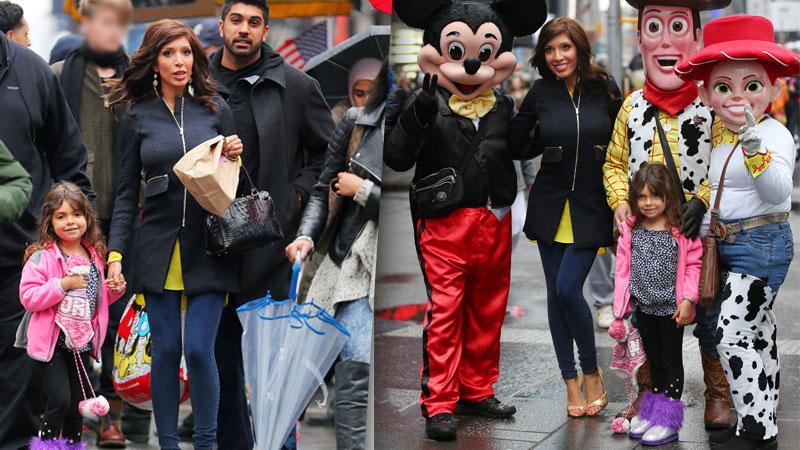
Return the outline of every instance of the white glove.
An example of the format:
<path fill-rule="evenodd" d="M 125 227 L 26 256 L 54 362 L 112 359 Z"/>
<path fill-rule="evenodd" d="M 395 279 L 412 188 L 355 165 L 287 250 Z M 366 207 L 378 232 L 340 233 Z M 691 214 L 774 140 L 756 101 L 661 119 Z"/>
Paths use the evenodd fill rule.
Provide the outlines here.
<path fill-rule="evenodd" d="M 757 124 L 750 108 L 747 104 L 745 107 L 745 114 L 746 124 L 739 129 L 739 141 L 743 148 L 746 156 L 755 156 L 759 151 L 762 143 Z"/>

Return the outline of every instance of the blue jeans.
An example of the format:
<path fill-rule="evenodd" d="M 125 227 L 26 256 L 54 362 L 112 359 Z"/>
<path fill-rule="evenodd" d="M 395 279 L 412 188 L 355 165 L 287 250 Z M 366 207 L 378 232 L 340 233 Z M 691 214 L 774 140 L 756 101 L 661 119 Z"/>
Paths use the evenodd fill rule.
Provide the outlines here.
<path fill-rule="evenodd" d="M 364 297 L 359 299 L 345 302 L 337 303 L 335 307 L 335 319 L 341 323 L 350 332 L 351 336 L 347 341 L 341 353 L 341 360 L 370 363 L 372 343 L 373 313 L 370 307 L 368 298 Z"/>
<path fill-rule="evenodd" d="M 794 243 L 791 228 L 788 222 L 764 225 L 734 234 L 735 242 L 729 243 L 722 241 L 718 241 L 718 251 L 723 271 L 727 271 L 755 276 L 763 280 L 776 294 L 784 281 L 794 254 Z M 727 225 L 739 221 L 723 221 Z"/>
<path fill-rule="evenodd" d="M 550 246 L 539 241 L 538 246 L 545 275 L 547 288 L 547 308 L 549 327 L 563 380 L 576 378 L 577 374 L 574 358 L 573 341 L 577 344 L 581 369 L 584 374 L 590 374 L 597 371 L 596 347 L 594 337 L 594 328 L 591 311 L 582 292 L 584 283 L 593 264 L 598 248 L 578 249 L 572 244 L 554 243 Z"/>
<path fill-rule="evenodd" d="M 216 335 L 224 302 L 224 293 L 210 292 L 189 297 L 185 318 L 185 328 L 183 332 L 183 351 L 188 369 L 192 408 L 195 423 L 194 436 L 194 449 L 213 449 L 216 438 L 217 418 L 219 400 L 219 380 L 214 351 Z M 178 374 L 182 354 L 181 327 L 181 291 L 164 290 L 162 294 L 145 294 L 146 305 L 152 337 L 152 366 L 151 375 L 153 411 L 159 438 L 159 444 L 162 450 L 179 450 L 177 428 L 180 392 Z"/>

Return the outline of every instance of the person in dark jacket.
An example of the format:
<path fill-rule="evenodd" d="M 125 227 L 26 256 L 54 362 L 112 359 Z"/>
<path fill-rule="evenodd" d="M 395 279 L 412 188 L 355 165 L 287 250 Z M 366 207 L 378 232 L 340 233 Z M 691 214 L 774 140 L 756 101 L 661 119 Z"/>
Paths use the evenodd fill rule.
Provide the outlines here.
<path fill-rule="evenodd" d="M 510 418 L 517 410 L 495 398 L 493 386 L 499 375 L 500 332 L 504 319 L 510 283 L 511 241 L 511 206 L 517 194 L 515 167 L 507 143 L 508 126 L 514 111 L 513 99 L 492 88 L 512 74 L 517 62 L 511 50 L 514 37 L 532 34 L 544 21 L 548 12 L 544 1 L 503 0 L 488 4 L 445 0 L 395 2 L 395 12 L 407 25 L 424 29 L 423 46 L 418 56 L 418 64 L 425 73 L 423 88 L 405 100 L 397 125 L 387 126 L 384 159 L 388 167 L 403 172 L 416 165 L 411 191 L 415 240 L 429 300 L 423 333 L 423 365 L 421 369 L 421 412 L 426 420 L 426 436 L 438 440 L 456 439 L 456 426 L 453 414 L 477 415 L 495 418 Z"/>
<path fill-rule="evenodd" d="M 322 172 L 315 186 L 305 210 L 294 242 L 286 247 L 286 254 L 290 261 L 306 258 L 329 229 L 332 235 L 326 257 L 321 263 L 311 283 L 307 298 L 330 310 L 338 321 L 347 328 L 351 336 L 342 351 L 335 369 L 335 395 L 334 406 L 337 448 L 357 450 L 365 448 L 369 380 L 372 340 L 373 291 L 378 232 L 378 217 L 383 149 L 382 125 L 389 83 L 388 65 L 384 63 L 365 106 L 351 108 L 344 114 L 331 139 Z M 328 200 L 331 192 L 335 193 L 335 200 Z"/>
<path fill-rule="evenodd" d="M 53 71 L 61 83 L 69 107 L 80 128 L 89 156 L 87 174 L 97 195 L 94 204 L 103 236 L 109 236 L 114 194 L 114 177 L 117 118 L 105 97 L 109 89 L 107 83 L 111 80 L 121 78 L 128 66 L 128 57 L 122 45 L 133 11 L 130 0 L 82 0 L 78 9 L 81 16 L 81 30 L 85 38 L 79 46 L 67 55 L 65 61 L 52 64 Z M 109 414 L 101 418 L 96 435 L 96 443 L 100 448 L 125 446 L 126 441 L 121 422 L 123 403 L 114 389 L 112 375 L 114 364 L 115 339 L 106 339 L 102 349 L 100 387 L 97 392 L 107 398 L 110 404 Z M 108 335 L 116 336 L 120 319 L 128 302 L 114 302 L 109 308 Z"/>
<path fill-rule="evenodd" d="M 31 178 L 19 162 L 15 160 L 13 156 L 5 145 L 0 140 L 0 223 L 5 223 L 12 222 L 18 219 L 26 209 L 30 199 L 32 188 Z"/>
<path fill-rule="evenodd" d="M 532 61 L 543 78 L 536 81 L 522 103 L 519 113 L 510 124 L 509 145 L 513 152 L 523 152 L 529 157 L 542 156 L 541 165 L 532 189 L 524 231 L 529 239 L 537 241 L 547 284 L 548 320 L 562 376 L 566 384 L 568 394 L 567 413 L 572 417 L 597 414 L 607 405 L 608 397 L 603 386 L 602 373 L 598 370 L 592 316 L 582 292 L 583 285 L 599 248 L 612 245 L 612 214 L 605 201 L 602 172 L 606 146 L 610 138 L 614 119 L 621 104 L 620 90 L 604 69 L 592 63 L 590 44 L 584 31 L 575 20 L 563 17 L 550 21 L 542 28 Z M 585 398 L 575 368 L 573 341 L 577 344 L 586 390 Z"/>
<path fill-rule="evenodd" d="M 209 75 L 208 61 L 193 31 L 181 22 L 165 19 L 153 23 L 146 29 L 142 45 L 133 56 L 130 67 L 111 94 L 111 107 L 118 105 L 123 109 L 119 132 L 117 187 L 109 245 L 109 278 L 113 280 L 121 273 L 125 255 L 133 253 L 132 291 L 144 294 L 152 337 L 152 396 L 154 415 L 162 450 L 178 450 L 177 422 L 180 390 L 177 374 L 183 348 L 188 370 L 193 375 L 190 381 L 191 399 L 195 422 L 194 444 L 196 449 L 211 449 L 215 445 L 219 396 L 218 372 L 213 350 L 226 293 L 238 291 L 238 269 L 235 256 L 209 256 L 205 251 L 204 221 L 207 215 L 174 174 L 172 166 L 192 148 L 217 135 L 227 136 L 221 152 L 234 161 L 241 152 L 241 141 L 234 134 L 233 117 L 227 104 L 217 95 Z M 133 227 L 138 208 L 142 172 L 145 178 L 143 211 L 134 249 L 130 246 Z M 186 298 L 185 327 L 181 338 L 181 299 Z"/>
<path fill-rule="evenodd" d="M 218 442 L 220 448 L 235 450 L 252 450 L 253 440 L 245 394 L 241 347 L 242 329 L 235 311 L 238 305 L 264 295 L 268 290 L 276 298 L 287 298 L 291 274 L 291 264 L 284 255 L 284 249 L 294 238 L 303 209 L 319 176 L 330 136 L 333 130 L 333 122 L 317 81 L 286 63 L 271 47 L 263 43 L 268 34 L 269 10 L 264 0 L 227 0 L 221 10 L 221 28 L 224 46 L 210 57 L 212 74 L 220 94 L 230 104 L 236 123 L 236 130 L 244 145 L 243 164 L 253 176 L 256 187 L 271 194 L 285 239 L 272 245 L 244 253 L 240 262 L 239 292 L 224 310 L 217 342 L 217 355 L 220 368 L 221 403 Z"/>
<path fill-rule="evenodd" d="M 31 176 L 32 187 L 31 200 L 18 221 L 0 224 L 0 403 L 0 440 L 4 448 L 23 448 L 35 433 L 39 422 L 41 383 L 30 360 L 24 350 L 13 347 L 17 327 L 23 315 L 18 293 L 23 253 L 27 243 L 37 240 L 36 222 L 40 213 L 42 201 L 54 181 L 72 181 L 92 198 L 90 182 L 85 173 L 87 154 L 76 123 L 66 104 L 62 90 L 47 64 L 31 50 L 11 42 L 4 34 L 0 33 L 0 131 L 0 137 L 15 158 Z"/>

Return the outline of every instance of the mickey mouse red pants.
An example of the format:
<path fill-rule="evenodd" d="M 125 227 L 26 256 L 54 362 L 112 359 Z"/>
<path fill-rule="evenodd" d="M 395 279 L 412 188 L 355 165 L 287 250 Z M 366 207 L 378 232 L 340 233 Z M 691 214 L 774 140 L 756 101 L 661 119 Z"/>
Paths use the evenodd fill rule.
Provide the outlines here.
<path fill-rule="evenodd" d="M 421 408 L 423 416 L 428 417 L 455 410 L 455 404 L 460 398 L 472 402 L 478 402 L 494 395 L 493 384 L 497 381 L 499 370 L 500 333 L 505 314 L 510 282 L 511 242 L 511 212 L 499 220 L 488 208 L 461 208 L 446 216 L 434 219 L 418 219 L 416 225 L 417 249 L 429 297 L 423 332 L 423 362 L 421 370 Z"/>

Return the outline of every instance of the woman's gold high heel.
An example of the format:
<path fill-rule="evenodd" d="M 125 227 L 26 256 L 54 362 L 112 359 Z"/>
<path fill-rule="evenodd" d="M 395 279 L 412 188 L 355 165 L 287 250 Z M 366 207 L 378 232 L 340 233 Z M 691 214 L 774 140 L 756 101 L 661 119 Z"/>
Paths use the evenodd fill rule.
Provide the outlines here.
<path fill-rule="evenodd" d="M 568 403 L 566 407 L 568 417 L 576 418 L 583 417 L 586 413 L 586 408 L 582 405 L 571 405 Z M 578 375 L 577 379 L 578 387 L 582 392 L 583 379 L 583 375 Z"/>
<path fill-rule="evenodd" d="M 587 416 L 593 416 L 601 412 L 608 404 L 608 394 L 605 388 L 604 383 L 604 375 L 602 369 L 598 367 L 598 372 L 600 379 L 603 392 L 602 396 L 598 399 L 591 402 L 585 408 L 585 412 Z M 596 407 L 599 408 L 594 413 L 589 410 Z"/>

